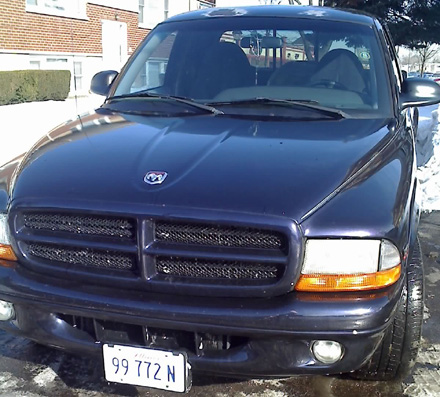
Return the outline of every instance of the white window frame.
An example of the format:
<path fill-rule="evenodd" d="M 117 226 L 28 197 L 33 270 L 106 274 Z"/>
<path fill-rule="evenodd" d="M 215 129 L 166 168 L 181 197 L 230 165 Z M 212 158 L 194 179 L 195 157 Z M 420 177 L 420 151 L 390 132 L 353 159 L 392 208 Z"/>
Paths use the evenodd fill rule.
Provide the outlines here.
<path fill-rule="evenodd" d="M 49 0 L 37 0 L 37 4 L 35 5 L 28 4 L 26 0 L 26 12 L 57 16 L 70 18 L 77 19 L 88 20 L 86 9 L 86 0 L 65 0 L 69 5 L 76 1 L 77 3 L 77 7 L 76 11 L 71 9 L 65 10 L 59 10 L 49 6 L 45 3 Z"/>
<path fill-rule="evenodd" d="M 164 20 L 168 19 L 169 13 L 169 0 L 164 0 Z"/>
<path fill-rule="evenodd" d="M 203 9 L 212 8 L 214 7 L 214 3 L 213 5 L 212 3 L 201 0 L 199 0 L 198 3 L 198 9 Z"/>
<path fill-rule="evenodd" d="M 165 0 L 144 0 L 144 20 L 139 22 L 139 28 L 153 29 L 156 25 L 164 20 L 165 12 Z"/>
<path fill-rule="evenodd" d="M 84 83 L 83 85 L 84 80 L 83 63 L 82 61 L 78 61 L 74 59 L 73 62 L 73 66 L 72 71 L 73 69 L 74 87 L 77 92 L 85 90 L 84 89 Z M 76 65 L 79 65 L 80 73 L 78 74 L 76 73 L 75 68 Z"/>
<path fill-rule="evenodd" d="M 143 25 L 144 24 L 145 14 L 145 0 L 138 0 L 139 7 L 138 16 L 139 14 L 138 22 L 139 20 L 139 25 Z M 141 7 L 142 9 L 142 13 L 141 12 Z M 141 13 L 142 15 L 142 19 L 141 17 Z"/>
<path fill-rule="evenodd" d="M 45 60 L 47 65 L 56 65 L 54 64 L 66 66 L 69 64 L 69 60 L 67 56 L 47 56 Z"/>
<path fill-rule="evenodd" d="M 41 68 L 41 61 L 39 60 L 33 60 L 33 59 L 29 61 L 29 69 L 34 70 L 40 70 Z"/>
<path fill-rule="evenodd" d="M 87 0 L 87 3 L 92 4 L 98 5 L 110 8 L 137 13 L 138 11 L 138 0 Z"/>

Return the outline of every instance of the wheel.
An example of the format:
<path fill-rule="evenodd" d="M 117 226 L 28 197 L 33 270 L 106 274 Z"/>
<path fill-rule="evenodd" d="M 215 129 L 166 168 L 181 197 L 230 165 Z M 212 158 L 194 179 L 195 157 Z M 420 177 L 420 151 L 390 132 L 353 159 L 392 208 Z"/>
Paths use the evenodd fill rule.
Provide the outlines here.
<path fill-rule="evenodd" d="M 319 80 L 313 81 L 308 84 L 308 86 L 313 87 L 321 87 L 333 89 L 344 90 L 348 90 L 348 88 L 343 84 L 339 82 L 332 80 L 323 79 Z"/>
<path fill-rule="evenodd" d="M 424 276 L 422 259 L 422 255 L 418 238 L 416 239 L 408 265 L 405 284 L 393 322 L 387 331 L 381 344 L 375 352 L 369 362 L 363 367 L 352 374 L 356 379 L 369 380 L 386 380 L 403 379 L 409 374 L 415 362 L 420 344 L 423 316 L 424 305 L 423 301 L 424 293 Z"/>

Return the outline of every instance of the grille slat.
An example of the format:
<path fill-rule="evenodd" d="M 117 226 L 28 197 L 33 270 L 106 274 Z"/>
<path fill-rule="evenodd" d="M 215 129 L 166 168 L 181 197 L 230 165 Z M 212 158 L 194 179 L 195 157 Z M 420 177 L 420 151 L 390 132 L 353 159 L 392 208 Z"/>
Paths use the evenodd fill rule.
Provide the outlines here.
<path fill-rule="evenodd" d="M 156 269 L 158 274 L 197 279 L 212 279 L 235 280 L 271 280 L 279 278 L 279 268 L 275 265 L 249 262 L 233 261 L 193 259 L 170 257 L 158 257 L 156 260 Z"/>
<path fill-rule="evenodd" d="M 84 248 L 74 248 L 48 244 L 30 243 L 28 249 L 28 253 L 33 256 L 42 259 L 70 264 L 79 265 L 90 267 L 110 269 L 131 270 L 135 267 L 135 258 L 131 255 L 109 250 L 99 250 Z"/>
<path fill-rule="evenodd" d="M 118 237 L 133 238 L 135 234 L 135 226 L 133 221 L 123 218 L 87 215 L 78 215 L 47 213 L 27 213 L 23 215 L 25 228 L 36 230 L 73 233 L 77 234 L 103 236 Z"/>
<path fill-rule="evenodd" d="M 180 223 L 164 222 L 156 222 L 155 237 L 157 241 L 173 243 L 200 245 L 206 246 L 246 248 L 267 249 L 276 249 L 280 250 L 284 248 L 286 244 L 285 238 L 282 234 L 270 231 L 248 228 L 244 228 L 229 226 L 206 225 L 186 223 Z"/>

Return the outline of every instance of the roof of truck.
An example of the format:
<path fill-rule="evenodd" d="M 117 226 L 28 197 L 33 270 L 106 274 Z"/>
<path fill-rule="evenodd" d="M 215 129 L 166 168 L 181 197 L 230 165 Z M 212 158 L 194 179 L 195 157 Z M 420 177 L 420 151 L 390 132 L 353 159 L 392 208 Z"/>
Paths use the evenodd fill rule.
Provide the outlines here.
<path fill-rule="evenodd" d="M 223 18 L 228 17 L 232 18 L 247 17 L 269 17 L 290 18 L 313 19 L 318 19 L 356 23 L 370 25 L 374 25 L 374 17 L 354 10 L 343 10 L 325 7 L 313 7 L 286 5 L 287 6 L 277 5 L 264 5 L 262 6 L 256 6 L 221 8 L 211 8 L 179 14 L 166 20 L 165 23 L 170 22 L 207 19 L 214 18 Z"/>

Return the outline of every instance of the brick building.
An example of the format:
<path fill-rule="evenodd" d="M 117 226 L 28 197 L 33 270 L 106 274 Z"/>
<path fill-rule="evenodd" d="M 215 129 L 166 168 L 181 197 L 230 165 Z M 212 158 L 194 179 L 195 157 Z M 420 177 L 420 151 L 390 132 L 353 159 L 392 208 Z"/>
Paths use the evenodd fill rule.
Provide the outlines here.
<path fill-rule="evenodd" d="M 92 76 L 100 70 L 111 69 L 119 70 L 136 47 L 155 25 L 170 16 L 190 10 L 213 6 L 216 0 L 0 0 L 0 70 L 49 69 L 68 69 L 72 72 L 71 95 L 76 91 L 80 95 L 87 94 Z"/>

